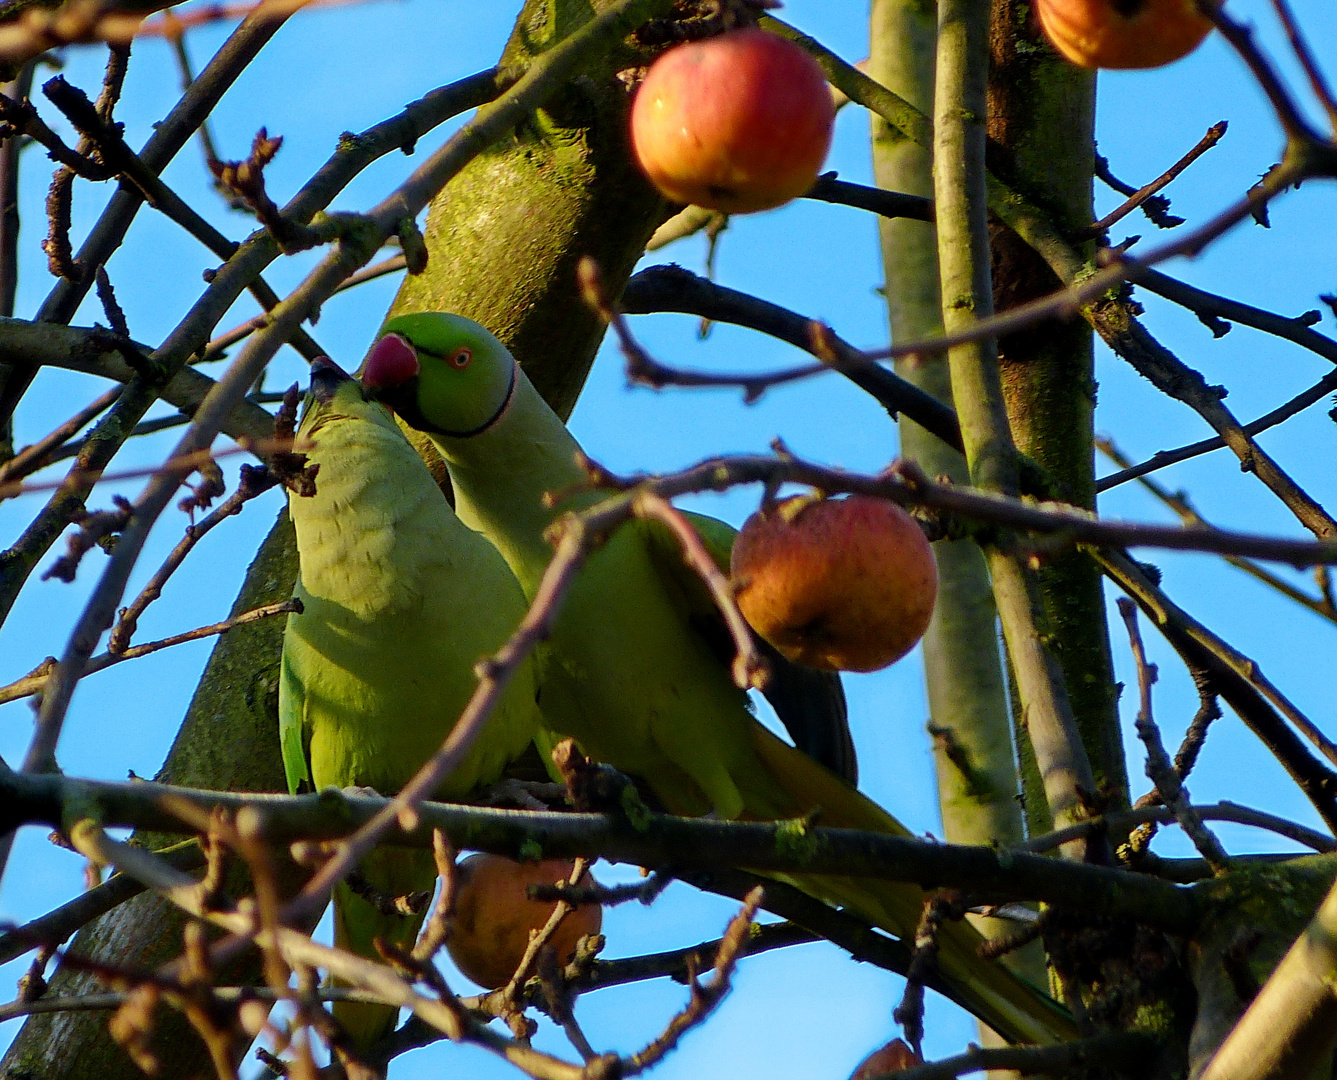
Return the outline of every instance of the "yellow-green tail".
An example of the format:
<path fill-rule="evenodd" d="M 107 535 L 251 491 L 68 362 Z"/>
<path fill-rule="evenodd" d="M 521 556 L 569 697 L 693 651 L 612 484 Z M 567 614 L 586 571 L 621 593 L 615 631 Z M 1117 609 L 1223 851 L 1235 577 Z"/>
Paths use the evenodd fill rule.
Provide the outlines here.
<path fill-rule="evenodd" d="M 965 921 L 946 922 L 939 932 L 938 968 L 953 988 L 955 998 L 1011 1042 L 1051 1044 L 1078 1037 L 1070 1016 L 1054 1001 L 998 963 L 978 955 L 982 937 Z M 895 818 L 840 779 L 754 723 L 754 744 L 772 782 L 745 789 L 746 816 L 761 820 L 800 815 L 820 807 L 820 826 L 857 829 L 906 836 L 911 834 Z M 851 909 L 882 929 L 911 942 L 921 915 L 925 892 L 914 884 L 821 875 L 773 875 L 822 900 Z"/>
<path fill-rule="evenodd" d="M 425 915 L 384 914 L 367 899 L 353 891 L 346 882 L 339 882 L 333 896 L 335 946 L 372 959 L 380 958 L 372 942 L 378 937 L 406 949 L 413 946 Z M 385 897 L 398 897 L 431 889 L 436 876 L 432 853 L 405 849 L 381 849 L 371 853 L 359 867 L 363 880 Z M 395 1007 L 368 1002 L 333 1002 L 332 1011 L 357 1051 L 365 1050 L 395 1029 L 398 1013 Z M 346 985 L 333 979 L 334 986 Z"/>

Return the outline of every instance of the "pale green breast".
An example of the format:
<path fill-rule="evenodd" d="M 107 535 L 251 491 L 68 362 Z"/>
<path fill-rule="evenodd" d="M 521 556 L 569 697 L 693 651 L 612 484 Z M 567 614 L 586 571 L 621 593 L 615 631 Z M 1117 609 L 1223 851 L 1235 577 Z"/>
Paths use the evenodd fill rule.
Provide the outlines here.
<path fill-rule="evenodd" d="M 370 786 L 386 794 L 398 790 L 443 742 L 477 686 L 474 665 L 508 639 L 527 607 L 518 583 L 491 544 L 459 523 L 412 449 L 398 432 L 351 419 L 325 425 L 318 434 L 317 496 L 290 500 L 302 562 L 297 591 L 305 612 L 288 617 L 280 708 L 286 749 L 299 731 L 314 786 Z M 532 738 L 537 718 L 532 666 L 524 665 L 464 763 L 441 793 L 455 797 L 499 776 L 506 763 L 519 755 Z"/>

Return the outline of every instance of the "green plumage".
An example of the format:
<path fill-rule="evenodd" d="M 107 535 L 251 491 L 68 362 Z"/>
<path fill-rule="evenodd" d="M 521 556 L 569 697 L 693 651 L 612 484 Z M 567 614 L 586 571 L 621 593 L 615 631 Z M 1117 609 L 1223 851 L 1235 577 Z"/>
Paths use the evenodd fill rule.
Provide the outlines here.
<path fill-rule="evenodd" d="M 279 701 L 281 747 L 289 789 L 364 786 L 388 795 L 397 792 L 442 744 L 477 685 L 473 666 L 509 638 L 527 609 L 523 591 L 493 546 L 461 523 L 385 407 L 364 400 L 359 383 L 330 366 L 317 365 L 299 434 L 316 443 L 307 455 L 318 467 L 314 497 L 290 496 L 289 507 L 296 531 L 301 570 L 295 592 L 304 612 L 289 616 L 284 642 Z M 521 667 L 487 726 L 438 794 L 453 799 L 498 779 L 507 763 L 519 756 L 533 739 L 538 719 L 532 666 Z M 342 884 L 334 896 L 336 943 L 374 958 L 373 938 L 380 936 L 410 946 L 422 919 L 382 913 Z M 359 869 L 376 891 L 392 896 L 431 889 L 436 875 L 430 852 L 385 848 L 372 853 Z M 364 1048 L 391 1029 L 397 1010 L 381 1006 L 337 1002 L 334 1013 Z"/>
<path fill-rule="evenodd" d="M 765 820 L 796 817 L 820 809 L 822 824 L 908 835 L 896 820 L 839 778 L 766 731 L 750 714 L 729 673 L 685 614 L 680 587 L 662 573 L 662 547 L 641 522 L 620 528 L 590 559 L 574 583 L 554 627 L 540 670 L 544 723 L 578 739 L 588 753 L 642 779 L 666 808 L 675 813 Z M 491 333 L 467 319 L 440 314 L 401 317 L 386 324 L 416 351 L 418 376 L 390 384 L 374 353 L 362 375 L 411 424 L 429 432 L 449 466 L 459 518 L 492 540 L 529 596 L 533 595 L 552 552 L 542 535 L 556 513 L 589 505 L 603 496 L 586 492 L 550 510 L 541 503 L 544 492 L 569 490 L 585 478 L 576 462 L 577 444 Z M 1052 1001 L 999 966 L 976 956 L 979 935 L 966 923 L 950 923 L 940 935 L 940 966 L 965 1002 L 1009 1039 L 1047 1043 L 1074 1036 L 1073 1024 Z M 915 885 L 799 875 L 792 883 L 829 902 L 847 906 L 899 937 L 913 937 L 925 896 Z"/>

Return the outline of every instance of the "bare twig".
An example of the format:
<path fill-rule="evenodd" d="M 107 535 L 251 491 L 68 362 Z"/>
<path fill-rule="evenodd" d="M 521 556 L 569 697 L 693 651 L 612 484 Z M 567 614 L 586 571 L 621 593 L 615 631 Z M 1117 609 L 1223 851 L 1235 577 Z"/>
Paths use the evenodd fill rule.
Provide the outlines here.
<path fill-rule="evenodd" d="M 903 413 L 956 449 L 962 449 L 959 425 L 953 409 L 878 364 L 868 362 L 862 353 L 822 324 L 779 306 L 717 284 L 675 265 L 650 266 L 634 275 L 625 288 L 619 304 L 627 314 L 676 311 L 747 327 L 765 333 L 820 357 L 825 367 L 810 366 L 791 370 L 809 372 L 833 368 L 878 400 L 893 417 Z M 765 389 L 764 377 L 750 376 L 713 376 L 717 384 Z M 674 373 L 660 364 L 658 374 L 667 381 Z"/>
<path fill-rule="evenodd" d="M 0 935 L 0 963 L 6 963 L 43 944 L 59 945 L 83 926 L 143 891 L 143 886 L 136 880 L 123 875 L 116 875 L 97 887 L 86 891 L 76 898 L 21 926 L 5 929 Z M 204 865 L 205 857 L 198 843 L 192 840 L 177 844 L 156 853 L 175 868 L 184 871 L 193 871 Z"/>
<path fill-rule="evenodd" d="M 80 529 L 67 537 L 67 551 L 53 563 L 42 576 L 43 581 L 54 578 L 67 583 L 73 582 L 83 556 L 95 545 L 105 544 L 109 551 L 115 540 L 115 534 L 121 533 L 128 527 L 133 515 L 133 508 L 129 501 L 115 494 L 112 498 L 115 509 L 83 514 L 76 519 Z"/>
<path fill-rule="evenodd" d="M 634 900 L 645 906 L 650 906 L 673 880 L 671 876 L 655 871 L 642 881 L 615 886 L 604 886 L 596 883 L 569 885 L 532 885 L 528 887 L 529 898 L 548 901 L 564 900 L 572 904 L 598 904 L 602 906 L 616 906 Z"/>
<path fill-rule="evenodd" d="M 1134 464 L 1130 461 L 1119 471 L 1100 478 L 1096 484 L 1097 493 L 1101 493 L 1134 479 L 1139 479 L 1154 471 L 1225 447 L 1227 443 L 1223 437 L 1218 436 L 1166 451 L 1160 451 L 1142 463 Z M 1241 427 L 1242 434 L 1251 437 L 1281 423 L 1337 391 L 1337 372 L 1333 372 L 1276 409 Z"/>
<path fill-rule="evenodd" d="M 522 987 L 535 972 L 540 953 L 548 944 L 568 914 L 575 910 L 575 904 L 563 899 L 557 899 L 546 923 L 535 933 L 531 933 L 525 952 L 506 986 L 499 991 L 500 998 L 512 1009 L 519 1010 L 522 1006 Z M 589 860 L 583 857 L 575 859 L 567 882 L 568 886 L 577 886 L 586 875 L 589 867 Z"/>
<path fill-rule="evenodd" d="M 1215 23 L 1216 27 L 1241 57 L 1268 98 L 1289 143 L 1288 154 L 1301 147 L 1311 150 L 1324 146 L 1323 140 L 1313 132 L 1292 96 L 1273 66 L 1256 45 L 1252 28 L 1235 19 L 1224 10 L 1225 5 L 1211 0 L 1199 0 L 1200 11 Z"/>
<path fill-rule="evenodd" d="M 1151 197 L 1167 186 L 1204 153 L 1216 145 L 1227 130 L 1227 122 L 1223 120 L 1209 128 L 1201 140 L 1162 175 L 1136 191 L 1123 192 L 1128 196 L 1127 200 L 1112 212 L 1077 234 L 1076 239 L 1083 239 L 1103 235 L 1108 229 L 1135 209 L 1146 204 Z M 1163 229 L 1169 224 L 1163 216 L 1158 218 L 1148 213 L 1149 217 Z M 1175 224 L 1182 223 L 1182 219 L 1174 219 Z"/>
<path fill-rule="evenodd" d="M 299 493 L 313 490 L 314 466 L 307 466 L 304 457 L 288 453 L 291 462 L 276 456 L 276 468 L 243 465 L 238 486 L 232 495 L 204 519 L 187 527 L 185 534 L 132 603 L 122 609 L 108 639 L 108 653 L 121 653 L 126 649 L 146 608 L 160 596 L 163 587 L 201 538 L 224 520 L 239 513 L 245 504 L 282 482 Z M 293 389 L 285 396 L 284 405 L 275 421 L 275 440 L 292 447 L 295 432 L 296 396 Z M 281 460 L 287 469 L 277 466 Z"/>
<path fill-rule="evenodd" d="M 1195 674 L 1195 680 L 1202 675 L 1276 757 L 1330 827 L 1337 830 L 1337 775 L 1309 752 L 1298 735 L 1286 723 L 1287 718 L 1302 728 L 1311 739 L 1324 739 L 1311 723 L 1264 677 L 1257 664 L 1214 635 L 1166 596 L 1127 555 L 1114 549 L 1091 552 L 1108 577 L 1139 605 Z"/>
<path fill-rule="evenodd" d="M 14 457 L 0 465 L 0 485 L 21 479 L 43 468 L 53 460 L 55 451 L 113 404 L 120 395 L 122 389 L 118 386 L 105 392 L 47 435 L 19 451 Z"/>
<path fill-rule="evenodd" d="M 182 483 L 192 473 L 220 459 L 241 454 L 261 456 L 290 450 L 294 444 L 287 441 L 280 442 L 271 438 L 255 439 L 240 437 L 235 447 L 216 450 L 205 450 L 181 457 L 172 457 L 157 465 L 106 472 L 100 469 L 89 469 L 77 464 L 64 480 L 47 482 L 11 482 L 0 485 L 0 499 L 12 498 L 20 495 L 67 488 L 73 480 L 91 489 L 97 483 L 166 475 L 177 476 Z M 300 442 L 296 448 L 301 449 L 306 445 Z M 73 516 L 77 521 L 77 512 Z"/>
<path fill-rule="evenodd" d="M 0 316 L 13 317 L 18 280 L 18 244 L 20 217 L 18 202 L 19 190 L 19 176 L 22 146 L 19 139 L 12 137 L 0 140 Z M 0 94 L 12 100 L 23 101 L 29 97 L 36 63 L 29 62 L 21 66 L 15 79 L 0 86 Z M 8 441 L 7 425 L 0 422 L 0 447 Z"/>
<path fill-rule="evenodd" d="M 1310 83 L 1312 90 L 1326 112 L 1334 136 L 1337 136 L 1337 100 L 1318 66 L 1310 47 L 1300 30 L 1287 0 L 1272 0 L 1273 6 L 1284 28 L 1290 43 Z"/>
<path fill-rule="evenodd" d="M 302 611 L 300 599 L 292 598 L 285 601 L 265 605 L 242 613 L 222 621 L 155 641 L 129 647 L 117 652 L 107 652 L 90 658 L 84 672 L 85 676 L 104 670 L 124 661 L 138 658 L 183 643 L 225 633 L 230 630 L 268 617 Z M 54 658 L 49 658 L 33 672 L 14 682 L 0 688 L 0 704 L 42 693 L 54 666 Z"/>
<path fill-rule="evenodd" d="M 723 937 L 715 958 L 712 980 L 704 985 L 696 979 L 694 969 L 689 972 L 689 987 L 691 994 L 688 1005 L 670 1021 L 663 1033 L 640 1052 L 633 1055 L 623 1063 L 622 1076 L 634 1076 L 656 1064 L 674 1048 L 685 1033 L 705 1020 L 730 989 L 732 974 L 738 957 L 744 950 L 748 934 L 757 910 L 764 898 L 764 890 L 759 885 L 746 898 L 743 908 L 732 920 Z"/>
<path fill-rule="evenodd" d="M 255 316 L 209 341 L 195 362 L 202 363 L 216 361 L 225 357 L 227 349 L 267 324 L 269 318 L 267 312 Z M 336 294 L 368 281 L 405 269 L 406 261 L 404 255 L 396 255 L 365 268 L 352 275 L 336 289 Z"/>
<path fill-rule="evenodd" d="M 734 641 L 736 653 L 732 666 L 734 683 L 741 688 L 764 688 L 770 675 L 768 664 L 758 651 L 751 629 L 738 608 L 732 586 L 705 548 L 695 529 L 668 501 L 654 494 L 648 493 L 634 501 L 633 514 L 645 520 L 655 520 L 666 526 L 677 538 L 682 547 L 683 559 L 703 580 L 722 614 Z"/>
<path fill-rule="evenodd" d="M 1293 342 L 1337 364 L 1337 342 L 1311 328 L 1320 321 L 1319 311 L 1310 311 L 1298 316 L 1285 316 L 1215 294 L 1180 281 L 1156 270 L 1139 266 L 1130 266 L 1129 278 L 1131 282 L 1192 311 L 1206 324 L 1212 325 L 1211 320 L 1229 320 Z"/>
<path fill-rule="evenodd" d="M 443 831 L 433 830 L 432 845 L 440 887 L 436 903 L 412 951 L 412 957 L 423 964 L 430 963 L 442 946 L 449 940 L 454 915 L 458 884 L 454 849 Z"/>
<path fill-rule="evenodd" d="M 944 919 L 961 917 L 960 905 L 956 900 L 940 892 L 926 897 L 921 916 L 914 935 L 914 949 L 902 999 L 893 1012 L 893 1020 L 902 1026 L 905 1036 L 917 1057 L 922 1057 L 925 979 L 935 968 L 938 949 L 938 935 Z"/>
<path fill-rule="evenodd" d="M 1124 597 L 1119 597 L 1117 603 L 1127 628 L 1138 675 L 1140 707 L 1136 723 L 1138 733 L 1147 748 L 1146 772 L 1159 791 L 1160 797 L 1210 866 L 1219 874 L 1230 870 L 1230 860 L 1217 838 L 1206 828 L 1190 803 L 1188 793 L 1166 752 L 1152 714 L 1152 687 L 1157 677 L 1156 667 L 1147 661 L 1138 625 L 1136 604 Z"/>
<path fill-rule="evenodd" d="M 1209 805 L 1193 805 L 1192 810 L 1200 819 L 1230 822 L 1259 828 L 1293 840 L 1318 852 L 1337 851 L 1337 842 L 1330 836 L 1274 815 L 1226 801 Z M 1108 813 L 1071 827 L 1034 837 L 1018 845 L 1018 850 L 1037 852 L 1049 850 L 1080 836 L 1084 829 L 1099 829 L 1111 836 L 1118 836 L 1134 826 L 1148 823 L 1167 824 L 1177 820 L 1173 811 L 1161 805 L 1149 805 L 1126 811 Z"/>
<path fill-rule="evenodd" d="M 1337 623 L 1337 609 L 1325 595 L 1313 596 L 1253 561 L 1232 555 L 1225 555 L 1227 562 L 1331 622 Z M 1184 492 L 1171 492 L 1143 476 L 1137 476 L 1139 483 L 1179 516 L 1186 526 L 1210 525 L 1195 509 Z M 1131 462 L 1108 437 L 1098 436 L 1095 441 L 1098 448 L 1126 472 L 1132 471 Z M 1337 372 L 1331 378 L 1337 391 Z"/>

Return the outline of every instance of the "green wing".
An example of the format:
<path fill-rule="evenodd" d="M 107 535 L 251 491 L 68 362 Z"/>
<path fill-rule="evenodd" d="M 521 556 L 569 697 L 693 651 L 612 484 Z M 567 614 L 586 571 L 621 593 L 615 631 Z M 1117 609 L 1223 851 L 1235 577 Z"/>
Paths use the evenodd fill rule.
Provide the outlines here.
<path fill-rule="evenodd" d="M 763 692 L 798 748 L 852 784 L 858 784 L 857 755 L 848 723 L 847 705 L 839 675 L 794 664 L 758 636 L 753 639 L 770 666 L 771 678 Z M 666 526 L 653 520 L 639 523 L 652 562 L 667 592 L 691 625 L 726 666 L 731 662 L 734 647 L 727 626 L 703 580 L 684 561 L 678 540 Z M 706 549 L 723 573 L 729 574 L 731 550 L 737 531 L 723 521 L 684 510 L 683 514 L 697 531 Z"/>
<path fill-rule="evenodd" d="M 313 790 L 307 754 L 306 736 L 304 730 L 304 695 L 301 681 L 296 678 L 291 668 L 288 650 L 284 649 L 280 667 L 279 722 L 280 747 L 289 793 L 296 794 L 303 790 Z"/>

